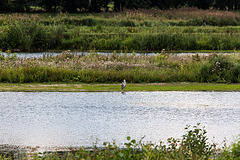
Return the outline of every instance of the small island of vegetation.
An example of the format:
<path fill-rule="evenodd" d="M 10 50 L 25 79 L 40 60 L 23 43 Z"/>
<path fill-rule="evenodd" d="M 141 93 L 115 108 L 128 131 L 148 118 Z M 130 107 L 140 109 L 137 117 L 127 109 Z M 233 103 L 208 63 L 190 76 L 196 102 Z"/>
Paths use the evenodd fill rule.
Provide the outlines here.
<path fill-rule="evenodd" d="M 224 54 L 220 55 L 215 53 L 203 55 L 196 54 L 190 55 L 167 54 L 163 52 L 155 55 L 151 55 L 119 54 L 115 53 L 109 54 L 100 54 L 92 52 L 87 55 L 75 54 L 65 51 L 61 55 L 53 56 L 46 55 L 39 58 L 21 58 L 14 55 L 1 56 L 0 81 L 0 90 L 5 91 L 81 91 L 120 91 L 120 82 L 125 78 L 128 84 L 125 91 L 161 91 L 172 90 L 195 91 L 239 91 L 240 87 L 233 83 L 239 83 L 240 66 L 239 62 L 240 58 L 238 54 Z M 45 85 L 40 85 L 37 83 L 45 83 Z M 66 85 L 60 85 L 64 83 Z"/>

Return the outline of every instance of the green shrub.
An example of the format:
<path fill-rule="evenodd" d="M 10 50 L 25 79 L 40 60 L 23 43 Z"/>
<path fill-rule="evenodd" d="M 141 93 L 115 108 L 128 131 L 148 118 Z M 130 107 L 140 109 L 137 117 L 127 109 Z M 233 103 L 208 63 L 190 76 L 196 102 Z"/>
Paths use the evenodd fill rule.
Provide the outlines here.
<path fill-rule="evenodd" d="M 220 55 L 214 54 L 210 56 L 207 63 L 203 64 L 201 68 L 200 69 L 199 77 L 201 82 L 220 82 L 227 83 L 225 82 L 231 83 L 235 83 L 239 81 L 240 71 L 239 64 L 235 61 L 229 56 L 225 55 Z"/>
<path fill-rule="evenodd" d="M 20 22 L 16 22 L 10 25 L 5 36 L 5 42 L 6 48 L 18 48 L 22 50 L 27 50 L 46 49 L 46 41 L 47 39 L 46 32 L 44 29 L 44 27 L 36 22 L 26 21 L 22 21 Z"/>
<path fill-rule="evenodd" d="M 218 27 L 227 26 L 238 26 L 240 23 L 240 21 L 237 20 L 231 17 L 232 18 L 227 17 L 223 17 L 211 16 L 207 17 L 206 16 L 202 17 L 196 17 L 189 20 L 181 21 L 176 24 L 179 26 L 206 26 L 204 25 L 213 26 L 220 26 Z"/>
<path fill-rule="evenodd" d="M 187 150 L 184 151 L 187 156 L 187 157 L 191 157 L 191 159 L 209 159 L 211 155 L 212 155 L 214 151 L 216 146 L 213 144 L 209 144 L 207 141 L 208 139 L 206 135 L 207 132 L 206 131 L 203 127 L 203 129 L 199 128 L 199 125 L 201 124 L 197 124 L 197 126 L 193 126 L 193 129 L 189 129 L 190 125 L 185 128 L 187 131 L 188 132 L 184 135 L 183 136 L 182 143 L 182 147 Z"/>
<path fill-rule="evenodd" d="M 235 159 L 240 159 L 240 140 L 237 141 L 239 142 L 237 142 L 233 144 L 232 143 L 231 149 L 232 153 L 232 157 Z"/>
<path fill-rule="evenodd" d="M 130 20 L 122 20 L 119 22 L 120 26 L 125 27 L 136 27 L 136 23 L 134 21 Z"/>
<path fill-rule="evenodd" d="M 89 18 L 85 18 L 81 20 L 81 24 L 87 26 L 96 26 L 98 24 L 98 20 L 94 19 L 95 18 L 87 17 Z"/>

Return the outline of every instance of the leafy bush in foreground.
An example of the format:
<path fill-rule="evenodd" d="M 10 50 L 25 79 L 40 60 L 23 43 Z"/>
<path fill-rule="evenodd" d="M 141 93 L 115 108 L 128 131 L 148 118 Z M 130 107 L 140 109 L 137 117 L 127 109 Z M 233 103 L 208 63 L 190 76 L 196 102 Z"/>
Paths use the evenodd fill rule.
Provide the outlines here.
<path fill-rule="evenodd" d="M 57 159 L 86 160 L 131 160 L 167 160 L 171 159 L 192 160 L 214 159 L 223 160 L 227 159 L 230 160 L 236 160 L 240 158 L 240 140 L 239 140 L 228 147 L 221 149 L 217 149 L 217 146 L 213 143 L 209 143 L 204 127 L 201 128 L 199 123 L 198 125 L 192 127 L 188 126 L 185 129 L 185 133 L 182 137 L 182 139 L 169 138 L 166 145 L 161 140 L 159 144 L 154 144 L 150 142 L 146 143 L 143 143 L 144 137 L 139 141 L 134 140 L 136 139 L 131 139 L 131 137 L 127 137 L 127 141 L 122 145 L 118 145 L 114 142 L 104 142 L 102 147 L 93 146 L 93 148 L 81 148 L 74 150 L 62 152 L 57 151 L 48 153 L 47 152 L 41 153 L 32 153 L 28 154 L 22 159 L 31 159 L 35 160 L 50 159 L 59 160 Z M 6 155 L 0 155 L 0 160 L 11 159 L 11 155 L 6 158 Z"/>
<path fill-rule="evenodd" d="M 188 160 L 217 159 L 236 159 L 240 158 L 239 151 L 239 142 L 233 144 L 229 147 L 225 148 L 222 150 L 217 150 L 216 145 L 209 143 L 206 135 L 206 131 L 204 128 L 200 128 L 200 124 L 196 124 L 198 125 L 192 127 L 188 126 L 185 128 L 186 130 L 185 134 L 182 137 L 182 139 L 169 138 L 166 145 L 162 141 L 158 144 L 147 143 L 141 142 L 144 140 L 137 141 L 130 138 L 132 137 L 127 137 L 127 142 L 122 146 L 118 146 L 114 141 L 113 143 L 107 142 L 103 142 L 103 147 L 99 147 L 95 146 L 91 149 L 81 148 L 77 150 L 65 153 L 60 155 L 56 152 L 52 154 L 42 153 L 34 154 L 33 158 L 34 160 L 47 159 L 69 159 L 84 160 L 82 159 L 91 160 L 129 160 L 127 159 L 136 160 L 150 160 L 175 159 Z"/>

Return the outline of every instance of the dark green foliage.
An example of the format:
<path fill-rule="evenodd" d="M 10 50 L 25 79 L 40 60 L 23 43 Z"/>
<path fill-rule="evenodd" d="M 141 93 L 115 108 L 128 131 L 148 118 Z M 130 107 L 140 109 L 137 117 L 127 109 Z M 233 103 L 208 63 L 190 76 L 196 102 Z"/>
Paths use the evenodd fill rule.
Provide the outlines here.
<path fill-rule="evenodd" d="M 60 0 L 50 0 L 52 1 L 46 0 L 40 0 L 38 5 L 44 8 L 46 8 L 44 9 L 48 12 L 56 12 L 57 6 L 59 6 L 61 2 Z"/>
<path fill-rule="evenodd" d="M 181 26 L 207 26 L 205 25 L 214 26 L 239 26 L 240 24 L 240 20 L 238 19 L 228 17 L 224 17 L 220 18 L 216 16 L 209 17 L 205 16 L 206 17 L 196 17 L 196 18 L 185 21 L 181 21 L 176 24 L 176 25 Z"/>
<path fill-rule="evenodd" d="M 192 127 L 194 128 L 189 130 L 190 125 L 185 128 L 187 131 L 187 132 L 184 136 L 183 134 L 182 144 L 184 149 L 186 147 L 187 150 L 186 150 L 185 154 L 187 154 L 191 153 L 192 154 L 188 156 L 193 158 L 191 159 L 209 159 L 212 153 L 216 146 L 213 144 L 209 144 L 207 141 L 208 139 L 206 135 L 207 132 L 206 131 L 203 127 L 203 129 L 199 128 L 199 124 L 196 125 L 198 126 L 194 126 Z"/>
<path fill-rule="evenodd" d="M 120 26 L 129 27 L 135 27 L 136 25 L 134 21 L 128 20 L 123 20 L 119 22 L 120 24 Z"/>
<path fill-rule="evenodd" d="M 81 23 L 83 25 L 89 26 L 93 26 L 97 25 L 98 21 L 92 18 L 86 18 L 82 20 Z"/>
<path fill-rule="evenodd" d="M 233 144 L 231 148 L 232 152 L 232 157 L 235 159 L 240 159 L 240 141 L 238 141 L 238 142 Z"/>
<path fill-rule="evenodd" d="M 238 140 L 234 143 L 229 146 L 230 147 L 225 147 L 221 153 L 222 154 L 221 158 L 218 159 L 222 160 L 226 160 L 224 159 L 229 160 L 239 160 L 240 158 L 240 141 L 238 136 Z"/>
<path fill-rule="evenodd" d="M 240 42 L 239 27 L 231 27 L 227 25 L 238 25 L 240 18 L 237 14 L 232 14 L 221 16 L 201 16 L 200 10 L 195 9 L 192 12 L 198 15 L 197 17 L 179 16 L 185 21 L 160 21 L 152 14 L 158 14 L 158 12 L 146 10 L 139 12 L 124 12 L 117 15 L 111 13 L 107 13 L 98 15 L 93 14 L 89 15 L 78 16 L 66 14 L 50 15 L 38 17 L 38 15 L 33 15 L 29 16 L 28 14 L 23 15 L 19 14 L 6 15 L 0 18 L 0 47 L 4 49 L 20 49 L 24 51 L 45 51 L 51 49 L 57 50 L 58 49 L 66 50 L 71 49 L 84 51 L 89 50 L 106 50 L 111 51 L 115 50 L 132 51 L 138 51 L 155 52 L 163 49 L 176 51 L 183 50 L 231 50 L 240 48 Z M 191 12 L 182 9 L 167 11 L 169 12 L 160 12 L 165 15 L 162 18 L 174 16 L 185 12 L 184 15 Z M 226 27 L 213 27 L 211 26 L 228 26 Z M 216 14 L 224 14 L 221 12 L 216 12 Z M 209 11 L 203 11 L 210 15 Z"/>
<path fill-rule="evenodd" d="M 47 28 L 43 25 L 36 21 L 19 21 L 12 24 L 6 29 L 6 33 L 2 40 L 5 42 L 2 42 L 3 46 L 3 48 L 13 49 L 17 48 L 22 50 L 25 51 L 36 51 L 45 50 L 51 48 L 56 48 L 60 46 L 63 39 L 68 36 L 65 32 L 65 28 L 61 26 L 52 26 L 51 28 Z"/>
<path fill-rule="evenodd" d="M 186 132 L 183 136 L 182 140 L 173 138 L 169 138 L 167 144 L 160 142 L 159 144 L 145 143 L 143 142 L 144 138 L 138 141 L 128 136 L 126 141 L 121 147 L 116 144 L 116 142 L 104 142 L 102 147 L 93 146 L 93 148 L 89 149 L 82 147 L 77 150 L 70 152 L 61 154 L 61 155 L 56 152 L 52 154 L 41 153 L 35 154 L 33 158 L 34 160 L 41 159 L 79 159 L 100 160 L 104 159 L 125 160 L 145 160 L 176 159 L 187 160 L 218 159 L 239 159 L 239 142 L 232 144 L 230 152 L 226 149 L 218 151 L 217 152 L 215 144 L 212 144 L 207 141 L 206 131 L 204 128 L 200 128 L 199 123 L 197 126 L 193 126 L 193 130 L 188 127 L 186 128 Z"/>
<path fill-rule="evenodd" d="M 235 83 L 239 83 L 240 81 L 240 64 L 235 64 L 231 69 L 231 71 L 229 73 L 229 77 L 228 77 L 230 82 Z"/>
<path fill-rule="evenodd" d="M 109 10 L 109 2 L 114 4 L 113 11 L 118 12 L 124 10 L 124 8 L 133 9 L 146 9 L 150 8 L 155 7 L 162 9 L 169 9 L 189 6 L 192 7 L 196 7 L 200 9 L 206 9 L 213 8 L 223 10 L 238 10 L 240 7 L 239 1 L 235 0 L 228 0 L 230 1 L 222 0 L 163 0 L 159 1 L 153 0 L 112 0 L 114 1 L 106 0 L 69 0 L 71 1 L 63 0 L 37 0 L 39 1 L 33 0 L 2 0 L 0 3 L 0 12 L 6 12 L 10 11 L 15 12 L 29 12 L 31 5 L 43 7 L 45 11 L 50 12 L 59 12 L 59 11 L 72 13 L 73 12 L 100 12 Z"/>
<path fill-rule="evenodd" d="M 240 70 L 239 63 L 229 56 L 225 55 L 216 55 L 214 54 L 209 57 L 208 62 L 203 65 L 200 70 L 200 75 L 199 75 L 201 83 L 202 82 L 211 82 L 230 83 L 239 83 Z"/>
<path fill-rule="evenodd" d="M 144 137 L 138 141 L 128 136 L 126 142 L 119 146 L 114 140 L 112 143 L 108 142 L 103 142 L 102 147 L 96 147 L 100 144 L 96 144 L 91 148 L 87 148 L 81 147 L 77 149 L 69 151 L 57 151 L 50 153 L 46 152 L 42 153 L 35 153 L 30 157 L 22 157 L 25 159 L 31 159 L 36 160 L 49 159 L 47 160 L 56 159 L 65 159 L 70 160 L 74 159 L 80 160 L 84 159 L 91 160 L 151 160 L 166 160 L 170 159 L 193 160 L 213 159 L 224 160 L 226 159 L 231 160 L 236 160 L 240 158 L 240 142 L 239 140 L 235 143 L 228 147 L 226 147 L 221 150 L 217 150 L 215 144 L 209 143 L 206 134 L 206 129 L 200 127 L 199 123 L 198 125 L 192 127 L 192 130 L 188 125 L 182 139 L 169 138 L 166 145 L 162 141 L 158 144 L 153 144 L 150 142 L 144 142 Z M 0 160 L 6 160 L 8 155 L 0 155 Z"/>
<path fill-rule="evenodd" d="M 133 51 L 131 50 L 140 51 L 155 51 L 164 49 L 169 50 L 177 50 L 175 51 L 182 50 L 227 50 L 231 49 L 235 47 L 240 48 L 240 42 L 238 41 L 239 35 L 234 36 L 226 35 L 222 36 L 214 35 L 200 35 L 194 34 L 196 35 L 182 34 L 183 33 L 177 34 L 173 34 L 163 33 L 161 34 L 135 34 L 129 35 L 125 34 L 121 35 L 91 35 L 82 35 L 78 37 L 71 40 L 67 40 L 64 45 L 69 47 L 64 47 L 60 49 L 74 49 L 93 50 L 91 49 L 100 50 L 128 50 Z M 82 39 L 81 41 L 88 39 L 86 45 L 79 45 L 80 39 Z"/>

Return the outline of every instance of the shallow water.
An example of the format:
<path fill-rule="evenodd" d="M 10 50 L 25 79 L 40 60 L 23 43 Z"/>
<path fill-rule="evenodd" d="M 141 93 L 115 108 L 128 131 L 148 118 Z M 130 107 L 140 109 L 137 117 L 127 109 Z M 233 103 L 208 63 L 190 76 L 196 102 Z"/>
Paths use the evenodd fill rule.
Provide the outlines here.
<path fill-rule="evenodd" d="M 0 92 L 0 144 L 11 144 L 23 146 L 57 147 L 68 146 L 92 146 L 97 140 L 100 145 L 104 141 L 111 141 L 116 140 L 117 143 L 126 142 L 126 137 L 129 136 L 139 141 L 145 135 L 144 141 L 160 142 L 159 140 L 165 141 L 170 137 L 180 138 L 185 133 L 184 129 L 186 125 L 195 125 L 200 122 L 202 126 L 206 126 L 207 133 L 210 140 L 222 145 L 225 138 L 230 143 L 234 141 L 240 132 L 240 92 L 127 92 L 124 94 L 117 92 L 82 92 L 78 93 L 58 92 Z"/>

